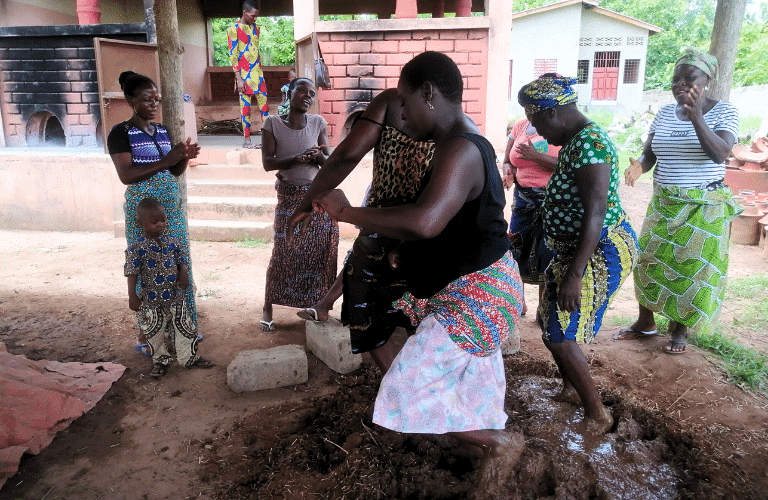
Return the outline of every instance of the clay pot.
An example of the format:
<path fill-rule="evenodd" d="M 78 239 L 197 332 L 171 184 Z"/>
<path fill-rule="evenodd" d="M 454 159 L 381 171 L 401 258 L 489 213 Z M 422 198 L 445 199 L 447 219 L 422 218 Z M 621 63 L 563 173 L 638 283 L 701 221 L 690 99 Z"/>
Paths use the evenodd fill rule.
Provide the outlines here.
<path fill-rule="evenodd" d="M 760 236 L 758 245 L 763 249 L 765 254 L 768 255 L 768 215 L 766 215 L 758 221 L 759 231 Z"/>
<path fill-rule="evenodd" d="M 756 203 L 757 209 L 759 213 L 763 215 L 768 214 L 768 201 L 766 202 Z"/>
<path fill-rule="evenodd" d="M 756 196 L 755 200 L 759 203 L 768 202 L 768 192 L 764 192 L 762 193 L 758 193 Z"/>
<path fill-rule="evenodd" d="M 739 197 L 743 197 L 745 201 L 741 202 L 742 205 L 747 204 L 754 202 L 756 196 L 755 191 L 751 190 L 740 190 L 738 194 Z"/>
<path fill-rule="evenodd" d="M 763 169 L 760 163 L 752 162 L 745 162 L 740 168 L 743 170 L 754 171 L 758 171 L 763 170 Z"/>
<path fill-rule="evenodd" d="M 750 216 L 756 216 L 760 215 L 760 211 L 755 203 L 746 203 L 742 204 L 743 209 L 744 209 L 741 215 Z"/>

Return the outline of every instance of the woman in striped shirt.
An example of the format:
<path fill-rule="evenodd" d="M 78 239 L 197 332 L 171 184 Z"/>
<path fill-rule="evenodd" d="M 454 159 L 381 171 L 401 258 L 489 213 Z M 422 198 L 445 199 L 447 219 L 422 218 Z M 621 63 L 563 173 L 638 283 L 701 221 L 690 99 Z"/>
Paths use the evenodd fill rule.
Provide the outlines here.
<path fill-rule="evenodd" d="M 654 168 L 654 190 L 639 239 L 641 254 L 634 275 L 636 297 L 639 303 L 639 316 L 636 322 L 613 337 L 617 340 L 631 340 L 644 338 L 657 332 L 654 311 L 668 318 L 671 338 L 661 349 L 668 354 L 685 353 L 689 328 L 698 331 L 718 315 L 723 299 L 727 271 L 730 221 L 740 212 L 728 187 L 724 185 L 725 162 L 736 139 L 738 131 L 738 112 L 732 104 L 707 97 L 706 86 L 716 74 L 718 62 L 710 55 L 689 47 L 676 63 L 671 89 L 677 102 L 663 107 L 652 122 L 642 155 L 625 171 L 625 182 L 632 187 L 641 174 Z"/>

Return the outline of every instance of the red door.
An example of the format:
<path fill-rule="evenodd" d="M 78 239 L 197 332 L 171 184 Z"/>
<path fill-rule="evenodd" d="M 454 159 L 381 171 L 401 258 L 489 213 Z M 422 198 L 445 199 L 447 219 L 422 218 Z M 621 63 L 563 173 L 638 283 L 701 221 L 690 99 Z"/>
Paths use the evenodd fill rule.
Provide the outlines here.
<path fill-rule="evenodd" d="M 593 67 L 593 79 L 592 100 L 616 100 L 617 94 L 620 51 L 614 51 L 612 52 L 596 52 Z"/>

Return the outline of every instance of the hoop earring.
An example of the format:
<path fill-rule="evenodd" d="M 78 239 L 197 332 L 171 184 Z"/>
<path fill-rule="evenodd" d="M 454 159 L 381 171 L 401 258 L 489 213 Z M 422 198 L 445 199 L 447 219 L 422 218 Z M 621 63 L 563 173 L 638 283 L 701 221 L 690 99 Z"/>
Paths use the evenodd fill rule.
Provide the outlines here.
<path fill-rule="evenodd" d="M 434 110 L 435 109 L 432 104 L 431 101 L 427 101 L 427 103 L 429 107 L 430 110 Z"/>

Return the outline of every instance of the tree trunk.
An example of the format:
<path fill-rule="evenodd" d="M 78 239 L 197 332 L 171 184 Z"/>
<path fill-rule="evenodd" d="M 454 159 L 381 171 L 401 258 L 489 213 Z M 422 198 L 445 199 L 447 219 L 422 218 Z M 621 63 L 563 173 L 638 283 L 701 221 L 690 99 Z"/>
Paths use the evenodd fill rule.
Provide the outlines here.
<path fill-rule="evenodd" d="M 728 100 L 733 82 L 733 74 L 741 27 L 745 15 L 747 0 L 718 0 L 711 39 L 710 48 L 710 53 L 718 59 L 719 65 L 718 72 L 714 80 L 710 82 L 708 96 L 718 100 Z"/>
<path fill-rule="evenodd" d="M 163 124 L 168 131 L 173 145 L 186 139 L 183 134 L 185 129 L 184 112 L 182 66 L 182 58 L 183 50 L 179 37 L 176 0 L 154 0 L 154 7 L 160 70 L 160 91 L 162 103 Z M 178 178 L 184 204 L 186 205 L 186 185 L 185 176 L 183 175 Z"/>
<path fill-rule="evenodd" d="M 148 39 L 148 43 L 157 43 L 156 30 L 155 16 L 154 11 L 154 0 L 143 0 L 145 13 L 145 23 L 147 31 Z"/>

